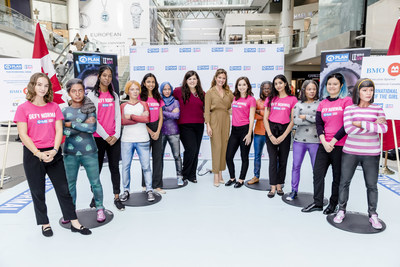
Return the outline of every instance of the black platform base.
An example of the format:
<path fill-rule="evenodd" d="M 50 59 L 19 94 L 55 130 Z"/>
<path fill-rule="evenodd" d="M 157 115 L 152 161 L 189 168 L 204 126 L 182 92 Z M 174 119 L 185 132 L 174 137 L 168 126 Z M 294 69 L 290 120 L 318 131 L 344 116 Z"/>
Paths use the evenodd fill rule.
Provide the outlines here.
<path fill-rule="evenodd" d="M 151 202 L 148 201 L 146 192 L 136 192 L 130 193 L 130 197 L 127 201 L 123 202 L 122 202 L 125 206 L 134 207 L 148 206 L 151 205 L 158 203 L 161 199 L 162 198 L 161 195 L 153 191 L 155 198 L 155 200 Z"/>
<path fill-rule="evenodd" d="M 366 214 L 361 213 L 357 212 L 346 212 L 345 217 L 342 223 L 338 224 L 333 221 L 334 217 L 335 219 L 336 214 L 331 214 L 327 216 L 327 220 L 330 224 L 336 228 L 346 231 L 354 233 L 365 234 L 371 234 L 383 232 L 386 228 L 386 224 L 381 220 L 379 219 L 383 227 L 379 230 L 373 228 L 369 221 L 369 216 Z"/>
<path fill-rule="evenodd" d="M 298 192 L 297 198 L 292 201 L 287 200 L 286 197 L 287 197 L 291 194 L 289 193 L 287 193 L 282 196 L 282 200 L 287 204 L 298 207 L 305 207 L 312 203 L 313 203 L 314 199 L 313 200 L 313 195 L 312 193 L 308 193 Z M 324 198 L 323 202 L 323 206 L 326 206 L 328 203 L 329 202 L 327 198 Z"/>
<path fill-rule="evenodd" d="M 167 189 L 165 190 L 174 189 L 185 187 L 188 183 L 188 182 L 189 181 L 185 180 L 183 185 L 181 186 L 180 187 L 177 183 L 178 179 L 176 178 L 169 177 L 167 178 L 163 178 L 163 185 L 162 189 Z"/>
<path fill-rule="evenodd" d="M 89 208 L 85 209 L 79 210 L 76 211 L 78 219 L 81 225 L 85 226 L 85 227 L 90 229 L 102 226 L 112 221 L 114 214 L 109 210 L 105 209 L 104 212 L 106 216 L 106 220 L 104 222 L 100 223 L 96 220 L 97 216 L 96 209 L 94 208 Z M 63 224 L 62 223 L 63 218 L 60 218 L 59 223 L 62 227 L 69 229 L 70 229 L 71 225 L 71 223 Z"/>
<path fill-rule="evenodd" d="M 245 186 L 251 189 L 265 191 L 269 191 L 271 187 L 270 188 L 269 180 L 267 179 L 260 179 L 258 183 L 250 185 L 249 186 L 248 181 L 245 181 Z"/>

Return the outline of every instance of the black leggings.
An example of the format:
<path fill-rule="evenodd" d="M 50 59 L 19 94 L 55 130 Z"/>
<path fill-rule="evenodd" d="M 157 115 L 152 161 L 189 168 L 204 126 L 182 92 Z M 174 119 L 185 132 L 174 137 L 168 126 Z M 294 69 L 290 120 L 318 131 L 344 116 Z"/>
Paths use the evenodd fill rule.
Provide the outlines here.
<path fill-rule="evenodd" d="M 163 174 L 163 155 L 162 136 L 160 132 L 159 138 L 157 140 L 153 140 L 150 136 L 150 145 L 152 156 L 152 186 L 154 189 L 157 188 L 162 188 L 163 186 L 163 182 L 162 178 Z M 148 123 L 146 124 L 153 132 L 157 131 L 159 121 L 157 119 L 157 121 Z M 143 171 L 142 173 L 142 187 L 146 187 Z"/>
<path fill-rule="evenodd" d="M 62 153 L 61 152 L 61 147 L 55 156 L 52 162 L 46 163 L 40 161 L 38 157 L 34 156 L 32 152 L 24 146 L 23 153 L 23 164 L 28 183 L 31 193 L 35 211 L 36 219 L 38 225 L 48 224 L 49 220 L 47 216 L 47 207 L 45 201 L 45 176 L 48 174 L 55 190 L 58 201 L 61 208 L 64 220 L 73 220 L 77 219 L 75 211 L 75 206 L 69 191 L 65 171 Z M 39 151 L 44 151 L 53 149 L 52 147 L 51 148 L 41 149 Z"/>
<path fill-rule="evenodd" d="M 229 138 L 228 143 L 226 155 L 226 160 L 231 179 L 236 178 L 235 173 L 234 158 L 235 154 L 240 146 L 241 157 L 242 163 L 240 175 L 239 180 L 245 180 L 249 164 L 249 153 L 253 137 L 252 135 L 250 144 L 246 145 L 244 140 L 243 140 L 248 133 L 249 129 L 249 124 L 237 127 L 232 126 L 231 134 Z"/>

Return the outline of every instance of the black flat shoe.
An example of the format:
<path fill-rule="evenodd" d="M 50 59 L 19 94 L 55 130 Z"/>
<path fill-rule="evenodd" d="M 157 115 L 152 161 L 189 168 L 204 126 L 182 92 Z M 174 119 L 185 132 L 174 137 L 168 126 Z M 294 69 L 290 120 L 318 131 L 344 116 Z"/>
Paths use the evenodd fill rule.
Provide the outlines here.
<path fill-rule="evenodd" d="M 49 237 L 53 236 L 53 232 L 51 227 L 49 226 L 45 228 L 42 227 L 42 232 L 43 236 L 48 237 Z"/>
<path fill-rule="evenodd" d="M 335 206 L 330 204 L 329 204 L 327 208 L 323 211 L 323 214 L 328 215 L 334 213 L 336 208 L 336 204 Z"/>
<path fill-rule="evenodd" d="M 236 183 L 236 179 L 232 180 L 231 179 L 229 180 L 225 183 L 225 186 L 230 186 Z"/>
<path fill-rule="evenodd" d="M 195 179 L 192 180 L 188 179 L 187 180 L 192 183 L 197 183 L 197 180 Z"/>
<path fill-rule="evenodd" d="M 239 188 L 243 186 L 244 182 L 237 181 L 234 186 L 234 188 Z"/>
<path fill-rule="evenodd" d="M 284 195 L 284 191 L 281 189 L 277 189 L 277 193 L 279 196 L 283 196 Z"/>
<path fill-rule="evenodd" d="M 90 204 L 89 203 L 90 208 L 95 208 L 96 206 L 94 197 L 93 197 Z"/>
<path fill-rule="evenodd" d="M 322 206 L 317 206 L 317 205 L 313 203 L 309 205 L 301 210 L 302 212 L 306 212 L 321 211 L 323 210 Z"/>
<path fill-rule="evenodd" d="M 90 235 L 92 232 L 87 228 L 83 226 L 80 227 L 80 229 L 75 228 L 71 223 L 71 231 L 74 232 L 78 232 L 83 235 Z"/>
<path fill-rule="evenodd" d="M 276 192 L 276 190 L 274 191 L 269 191 L 267 195 L 269 198 L 273 198 L 275 196 Z"/>

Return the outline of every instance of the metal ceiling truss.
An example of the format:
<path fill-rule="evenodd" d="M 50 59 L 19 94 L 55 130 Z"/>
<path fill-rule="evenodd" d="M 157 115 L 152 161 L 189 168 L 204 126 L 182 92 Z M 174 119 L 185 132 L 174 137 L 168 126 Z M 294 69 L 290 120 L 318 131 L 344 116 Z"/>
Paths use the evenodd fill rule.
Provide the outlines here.
<path fill-rule="evenodd" d="M 223 6 L 219 7 L 215 6 L 195 6 L 191 7 L 183 6 L 165 6 L 161 7 L 157 7 L 158 15 L 162 18 L 166 20 L 173 20 L 196 19 L 207 19 L 218 18 L 223 20 L 228 13 L 249 13 L 251 14 L 256 13 L 259 7 L 241 6 Z"/>

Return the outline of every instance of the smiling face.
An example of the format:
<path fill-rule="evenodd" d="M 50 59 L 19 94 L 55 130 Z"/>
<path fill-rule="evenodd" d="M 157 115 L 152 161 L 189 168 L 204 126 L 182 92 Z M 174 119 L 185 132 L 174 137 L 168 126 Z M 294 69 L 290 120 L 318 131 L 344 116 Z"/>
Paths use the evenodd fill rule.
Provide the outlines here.
<path fill-rule="evenodd" d="M 39 77 L 35 85 L 34 90 L 36 94 L 37 97 L 43 98 L 47 93 L 49 89 L 49 84 L 47 79 L 43 77 Z"/>
<path fill-rule="evenodd" d="M 100 84 L 104 86 L 104 87 L 108 87 L 111 84 L 112 80 L 112 74 L 110 70 L 108 69 L 104 70 L 100 76 Z"/>
<path fill-rule="evenodd" d="M 305 89 L 305 93 L 307 100 L 314 100 L 316 95 L 317 89 L 315 84 L 314 83 L 310 83 L 310 85 L 309 83 Z"/>
<path fill-rule="evenodd" d="M 148 77 L 145 81 L 144 86 L 145 84 L 145 86 L 149 91 L 153 91 L 153 90 L 155 87 L 155 81 L 154 77 Z"/>
<path fill-rule="evenodd" d="M 216 81 L 216 85 L 220 87 L 223 87 L 225 85 L 226 81 L 226 75 L 223 73 L 219 74 L 215 79 Z"/>
<path fill-rule="evenodd" d="M 168 97 L 171 96 L 171 86 L 170 88 L 169 84 L 165 84 L 164 88 L 163 88 L 162 92 L 164 96 L 164 97 Z"/>
<path fill-rule="evenodd" d="M 359 93 L 360 103 L 365 103 L 363 104 L 370 103 L 371 99 L 373 99 L 374 95 L 374 88 L 372 87 L 362 87 L 361 89 L 360 87 Z"/>
<path fill-rule="evenodd" d="M 268 95 L 269 95 L 271 91 L 271 87 L 270 84 L 264 84 L 263 88 L 262 89 L 262 95 L 263 93 L 264 97 L 268 97 Z"/>
<path fill-rule="evenodd" d="M 197 86 L 198 80 L 196 76 L 197 75 L 194 75 L 192 76 L 187 79 L 187 83 L 190 89 L 191 88 L 195 88 Z"/>
<path fill-rule="evenodd" d="M 128 94 L 130 99 L 133 100 L 137 100 L 140 94 L 140 90 L 138 86 L 139 85 L 137 85 L 133 83 L 128 90 Z"/>
<path fill-rule="evenodd" d="M 274 82 L 275 89 L 280 93 L 285 91 L 286 84 L 285 82 L 278 78 L 277 78 Z"/>
<path fill-rule="evenodd" d="M 341 86 L 339 79 L 335 78 L 337 77 L 331 77 L 327 82 L 327 86 L 326 84 L 327 91 L 332 99 L 338 97 L 341 89 L 342 84 Z"/>
<path fill-rule="evenodd" d="M 248 86 L 245 80 L 243 79 L 239 81 L 238 84 L 238 90 L 240 93 L 242 97 L 247 95 L 247 92 Z"/>
<path fill-rule="evenodd" d="M 81 103 L 83 100 L 84 99 L 85 91 L 82 85 L 80 84 L 73 84 L 68 94 L 71 98 L 71 100 L 75 103 Z"/>

